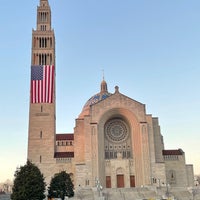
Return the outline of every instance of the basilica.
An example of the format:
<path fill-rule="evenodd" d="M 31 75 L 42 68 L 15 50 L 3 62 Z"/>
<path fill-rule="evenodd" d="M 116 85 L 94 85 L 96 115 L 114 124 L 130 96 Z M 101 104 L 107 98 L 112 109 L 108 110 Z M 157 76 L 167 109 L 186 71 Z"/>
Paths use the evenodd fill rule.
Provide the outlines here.
<path fill-rule="evenodd" d="M 185 152 L 181 149 L 165 149 L 163 137 L 160 130 L 159 119 L 146 112 L 145 104 L 123 94 L 118 85 L 114 89 L 114 93 L 109 93 L 106 80 L 103 78 L 96 93 L 90 97 L 86 103 L 80 102 L 84 106 L 75 120 L 74 133 L 68 133 L 56 134 L 56 102 L 55 71 L 60 69 L 55 65 L 55 38 L 54 31 L 51 26 L 51 10 L 48 0 L 40 0 L 40 4 L 37 8 L 37 27 L 32 32 L 31 70 L 30 91 L 29 120 L 28 141 L 28 159 L 37 165 L 44 176 L 48 185 L 54 174 L 64 170 L 71 175 L 75 188 L 79 186 L 86 187 L 94 187 L 98 180 L 104 188 L 128 188 L 154 185 L 159 186 L 170 184 L 171 187 L 188 187 L 193 186 L 194 175 L 193 172 L 193 165 L 186 164 L 185 159 Z"/>

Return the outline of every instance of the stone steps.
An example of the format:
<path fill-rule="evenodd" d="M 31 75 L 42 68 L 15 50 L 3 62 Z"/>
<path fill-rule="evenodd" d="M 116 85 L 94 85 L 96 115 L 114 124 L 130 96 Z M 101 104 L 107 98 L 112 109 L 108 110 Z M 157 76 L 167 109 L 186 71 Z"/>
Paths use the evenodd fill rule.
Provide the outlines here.
<path fill-rule="evenodd" d="M 80 199 L 80 200 L 84 199 L 85 200 L 158 200 L 167 199 L 166 192 L 166 188 L 156 189 L 158 188 L 128 188 L 118 189 L 120 188 L 114 189 L 104 189 L 99 197 L 99 193 L 96 188 L 92 188 L 92 189 L 81 189 L 82 199 L 76 194 L 73 200 L 77 199 L 76 200 Z M 193 197 L 192 193 L 185 188 L 186 189 L 170 189 L 169 192 L 169 200 L 189 200 L 193 199 Z M 200 200 L 200 193 L 199 193 L 195 195 L 195 200 Z"/>
<path fill-rule="evenodd" d="M 6 194 L 2 194 L 1 196 L 0 194 L 0 200 L 10 200 L 10 195 Z"/>

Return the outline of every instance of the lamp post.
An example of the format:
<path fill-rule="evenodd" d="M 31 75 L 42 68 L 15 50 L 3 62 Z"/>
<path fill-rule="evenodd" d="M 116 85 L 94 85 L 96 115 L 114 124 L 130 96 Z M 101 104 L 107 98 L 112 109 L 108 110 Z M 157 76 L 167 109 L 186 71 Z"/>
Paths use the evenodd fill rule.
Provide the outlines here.
<path fill-rule="evenodd" d="M 197 193 L 197 191 L 194 187 L 192 190 L 192 194 L 193 200 L 195 200 L 195 196 Z"/>
<path fill-rule="evenodd" d="M 103 188 L 101 185 L 99 180 L 97 178 L 96 180 L 96 186 L 98 193 L 99 198 L 101 196 L 103 195 L 101 193 Z"/>
<path fill-rule="evenodd" d="M 166 186 L 167 188 L 166 195 L 169 200 L 169 188 L 170 184 L 167 183 Z"/>

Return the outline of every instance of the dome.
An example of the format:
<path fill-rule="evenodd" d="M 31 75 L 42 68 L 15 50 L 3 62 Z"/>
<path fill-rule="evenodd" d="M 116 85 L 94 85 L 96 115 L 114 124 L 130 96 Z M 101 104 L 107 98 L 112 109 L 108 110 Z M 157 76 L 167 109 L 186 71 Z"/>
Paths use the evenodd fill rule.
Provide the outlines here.
<path fill-rule="evenodd" d="M 103 78 L 103 81 L 101 83 L 101 91 L 98 93 L 94 95 L 87 101 L 83 107 L 81 114 L 80 113 L 79 117 L 84 117 L 82 116 L 87 115 L 89 114 L 89 110 L 90 106 L 99 102 L 100 101 L 105 99 L 111 95 L 112 95 L 112 94 L 108 92 L 107 88 L 107 84 L 105 80 Z"/>
<path fill-rule="evenodd" d="M 83 108 L 83 109 L 88 107 L 100 101 L 105 99 L 109 96 L 111 95 L 111 94 L 107 92 L 103 93 L 99 92 L 101 93 L 98 93 L 91 97 L 86 103 Z"/>

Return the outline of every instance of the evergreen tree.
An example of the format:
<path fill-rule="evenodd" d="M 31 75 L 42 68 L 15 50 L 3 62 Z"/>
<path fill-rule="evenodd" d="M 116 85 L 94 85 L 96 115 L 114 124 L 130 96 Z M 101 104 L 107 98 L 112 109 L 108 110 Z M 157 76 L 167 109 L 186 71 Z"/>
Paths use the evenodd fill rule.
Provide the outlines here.
<path fill-rule="evenodd" d="M 71 179 L 69 174 L 64 171 L 63 171 L 59 173 L 54 175 L 54 176 L 51 180 L 50 187 L 49 185 L 48 192 L 48 196 L 51 198 L 61 198 L 63 200 L 65 199 L 65 196 L 72 197 L 74 196 L 74 192 L 73 189 L 74 187 Z"/>
<path fill-rule="evenodd" d="M 28 160 L 27 163 L 16 170 L 14 175 L 15 179 L 14 180 L 13 191 L 11 195 L 11 199 L 14 200 L 43 200 L 45 197 L 44 193 L 46 184 L 45 184 L 43 175 L 40 171 L 39 168 Z"/>

